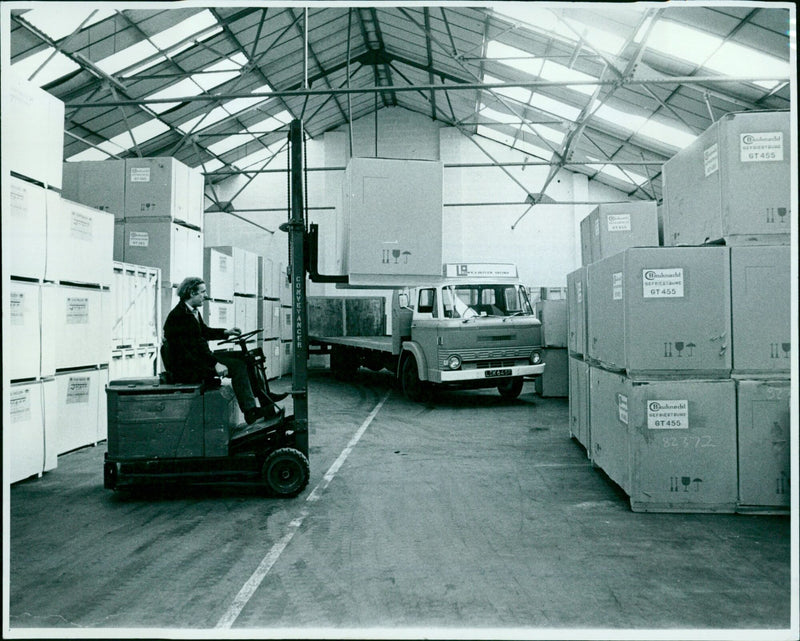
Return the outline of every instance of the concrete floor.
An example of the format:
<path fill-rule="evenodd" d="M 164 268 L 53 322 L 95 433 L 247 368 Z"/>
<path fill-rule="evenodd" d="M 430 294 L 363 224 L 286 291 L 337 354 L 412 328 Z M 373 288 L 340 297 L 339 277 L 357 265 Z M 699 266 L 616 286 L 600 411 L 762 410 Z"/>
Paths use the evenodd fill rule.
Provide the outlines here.
<path fill-rule="evenodd" d="M 707 638 L 712 630 L 757 630 L 771 638 L 791 638 L 790 518 L 783 516 L 632 513 L 622 492 L 588 462 L 584 450 L 567 435 L 567 399 L 540 399 L 529 382 L 519 400 L 506 402 L 493 391 L 447 393 L 426 406 L 407 402 L 385 375 L 362 370 L 354 384 L 337 382 L 325 371 L 311 371 L 310 389 L 312 475 L 308 489 L 295 500 L 264 499 L 257 488 L 219 487 L 119 496 L 102 488 L 103 444 L 61 456 L 56 470 L 10 488 L 9 622 L 12 633 L 106 628 L 109 636 L 136 628 L 136 634 L 169 636 L 181 629 L 222 636 L 223 631 L 276 636 L 502 637 L 610 638 L 637 630 L 636 639 L 652 635 Z M 336 460 L 342 465 L 323 478 Z M 272 388 L 289 388 L 285 379 Z M 385 399 L 370 423 L 368 416 Z"/>

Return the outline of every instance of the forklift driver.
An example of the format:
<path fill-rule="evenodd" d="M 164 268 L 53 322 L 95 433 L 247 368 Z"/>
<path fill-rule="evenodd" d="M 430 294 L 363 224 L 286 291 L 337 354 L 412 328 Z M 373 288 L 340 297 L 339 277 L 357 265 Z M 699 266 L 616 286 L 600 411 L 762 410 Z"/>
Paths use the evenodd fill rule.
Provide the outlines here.
<path fill-rule="evenodd" d="M 257 406 L 243 354 L 236 352 L 212 353 L 206 341 L 220 340 L 241 335 L 241 330 L 235 327 L 228 329 L 208 327 L 204 322 L 198 309 L 208 297 L 205 282 L 199 277 L 186 277 L 178 287 L 179 303 L 169 312 L 164 325 L 164 338 L 167 345 L 169 364 L 165 364 L 175 383 L 199 383 L 215 378 L 229 376 L 240 408 L 248 425 L 262 418 L 270 419 L 279 413 L 272 403 L 267 408 Z M 265 393 L 270 396 L 270 391 L 266 388 Z"/>

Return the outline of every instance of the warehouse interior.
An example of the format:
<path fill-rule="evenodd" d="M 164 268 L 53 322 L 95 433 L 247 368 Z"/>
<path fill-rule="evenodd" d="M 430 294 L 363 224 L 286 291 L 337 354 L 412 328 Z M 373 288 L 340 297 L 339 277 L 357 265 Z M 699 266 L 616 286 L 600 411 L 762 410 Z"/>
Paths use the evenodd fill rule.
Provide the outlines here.
<path fill-rule="evenodd" d="M 778 2 L 474 3 L 195 2 L 81 3 L 4 1 L 0 7 L 2 81 L 2 246 L 4 554 L 3 631 L 7 638 L 90 635 L 143 638 L 797 638 L 800 633 L 797 542 L 797 111 L 795 6 Z M 259 330 L 246 345 L 261 354 L 271 389 L 288 395 L 279 403 L 310 472 L 291 498 L 266 497 L 258 483 L 158 486 L 129 494 L 109 485 L 108 466 L 126 442 L 121 417 L 129 385 L 169 388 L 162 351 L 164 320 L 179 303 L 178 285 L 195 275 L 209 288 L 200 311 L 208 326 Z M 449 266 L 495 270 L 522 300 L 502 320 L 456 318 L 444 299 Z M 408 381 L 404 363 L 441 347 L 454 333 L 482 340 L 488 376 L 515 376 L 519 388 L 486 383 L 448 388 L 433 359 Z M 543 357 L 543 374 L 517 375 L 507 355 L 514 340 Z M 244 420 L 229 385 L 210 392 L 230 415 L 230 435 Z M 438 346 L 409 348 L 417 325 L 439 327 Z M 401 355 L 366 351 L 376 338 L 385 338 Z M 449 368 L 468 375 L 466 349 Z M 395 294 L 399 286 L 417 288 L 406 305 Z M 405 312 L 413 313 L 410 335 L 399 336 Z M 439 295 L 425 313 L 423 291 Z M 300 254 L 317 262 L 306 275 Z M 537 342 L 525 337 L 534 317 Z"/>

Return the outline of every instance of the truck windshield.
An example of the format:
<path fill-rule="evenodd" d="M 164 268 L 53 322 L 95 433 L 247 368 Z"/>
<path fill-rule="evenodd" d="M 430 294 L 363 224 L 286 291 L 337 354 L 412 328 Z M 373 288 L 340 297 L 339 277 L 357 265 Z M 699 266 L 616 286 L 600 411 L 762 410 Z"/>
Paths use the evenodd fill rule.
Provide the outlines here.
<path fill-rule="evenodd" d="M 532 315 L 532 309 L 526 293 L 519 285 L 495 284 L 465 284 L 463 285 L 447 285 L 442 288 L 442 300 L 445 318 L 468 318 L 482 316 L 501 316 Z"/>

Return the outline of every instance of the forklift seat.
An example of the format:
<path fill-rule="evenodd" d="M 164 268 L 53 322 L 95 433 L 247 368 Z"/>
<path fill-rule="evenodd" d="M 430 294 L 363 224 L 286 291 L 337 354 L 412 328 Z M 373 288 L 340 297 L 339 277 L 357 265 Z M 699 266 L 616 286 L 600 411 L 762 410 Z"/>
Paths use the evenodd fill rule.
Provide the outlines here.
<path fill-rule="evenodd" d="M 159 373 L 159 380 L 164 384 L 176 384 L 174 377 L 170 370 L 170 364 L 169 347 L 166 338 L 163 338 L 160 348 L 160 354 L 164 371 Z M 222 381 L 218 376 L 213 376 L 203 381 L 203 391 L 220 389 Z"/>

